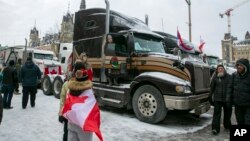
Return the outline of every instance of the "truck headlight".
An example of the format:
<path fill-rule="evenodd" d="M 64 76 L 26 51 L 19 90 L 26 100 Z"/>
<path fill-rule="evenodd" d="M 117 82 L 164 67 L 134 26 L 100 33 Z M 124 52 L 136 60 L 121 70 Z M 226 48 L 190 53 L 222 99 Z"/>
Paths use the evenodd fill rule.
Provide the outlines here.
<path fill-rule="evenodd" d="M 191 93 L 191 91 L 190 87 L 186 86 L 176 86 L 176 88 L 175 88 L 177 93 Z"/>

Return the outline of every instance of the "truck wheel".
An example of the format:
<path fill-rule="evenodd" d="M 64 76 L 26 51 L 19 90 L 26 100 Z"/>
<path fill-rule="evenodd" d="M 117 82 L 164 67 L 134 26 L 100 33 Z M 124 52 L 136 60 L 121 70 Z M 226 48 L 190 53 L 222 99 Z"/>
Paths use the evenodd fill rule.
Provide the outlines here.
<path fill-rule="evenodd" d="M 53 82 L 53 86 L 52 84 L 53 88 L 52 86 L 53 90 L 53 93 L 56 98 L 60 99 L 60 95 L 63 83 L 63 81 L 61 77 L 60 76 L 56 76 Z"/>
<path fill-rule="evenodd" d="M 151 85 L 146 85 L 139 87 L 135 92 L 132 100 L 132 104 L 134 112 L 138 119 L 144 122 L 151 123 L 157 123 L 161 121 L 165 118 L 167 113 L 167 109 L 166 109 L 162 94 L 161 93 L 158 89 Z"/>
<path fill-rule="evenodd" d="M 52 93 L 51 88 L 52 90 L 52 84 L 49 76 L 44 76 L 44 78 L 43 78 L 41 83 L 42 87 L 42 90 L 45 95 L 51 95 Z"/>

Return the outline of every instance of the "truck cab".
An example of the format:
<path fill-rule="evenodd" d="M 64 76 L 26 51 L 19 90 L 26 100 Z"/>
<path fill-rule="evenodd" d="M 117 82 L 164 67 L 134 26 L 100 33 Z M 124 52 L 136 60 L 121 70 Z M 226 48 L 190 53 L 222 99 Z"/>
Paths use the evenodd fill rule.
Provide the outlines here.
<path fill-rule="evenodd" d="M 210 106 L 207 100 L 210 88 L 210 81 L 209 68 L 206 64 L 190 60 L 183 61 L 180 56 L 166 53 L 166 49 L 163 43 L 163 37 L 160 35 L 151 31 L 144 23 L 137 19 L 129 17 L 114 11 L 110 11 L 110 32 L 106 35 L 104 30 L 105 24 L 105 9 L 96 8 L 83 10 L 76 12 L 75 19 L 73 45 L 73 54 L 74 60 L 79 58 L 84 51 L 88 56 L 88 63 L 92 66 L 94 78 L 93 81 L 94 85 L 93 88 L 99 104 L 105 106 L 110 106 L 122 108 L 132 109 L 139 120 L 150 123 L 157 123 L 163 120 L 166 116 L 168 110 L 181 110 L 185 111 L 194 109 L 195 113 L 199 115 L 209 110 Z M 111 35 L 113 41 L 108 41 Z M 108 83 L 110 81 L 117 82 L 115 83 Z"/>

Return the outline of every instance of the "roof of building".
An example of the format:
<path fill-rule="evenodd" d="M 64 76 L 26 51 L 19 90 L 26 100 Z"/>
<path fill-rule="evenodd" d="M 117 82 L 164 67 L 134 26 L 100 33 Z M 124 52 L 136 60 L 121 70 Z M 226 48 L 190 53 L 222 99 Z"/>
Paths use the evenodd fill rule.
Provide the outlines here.
<path fill-rule="evenodd" d="M 250 39 L 246 39 L 235 43 L 236 46 L 245 45 L 250 45 Z"/>

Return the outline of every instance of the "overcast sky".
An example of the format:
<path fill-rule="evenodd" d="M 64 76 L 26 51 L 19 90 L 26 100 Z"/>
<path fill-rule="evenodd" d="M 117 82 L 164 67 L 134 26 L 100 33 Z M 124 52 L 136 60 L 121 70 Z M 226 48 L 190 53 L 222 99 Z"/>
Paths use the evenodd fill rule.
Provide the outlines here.
<path fill-rule="evenodd" d="M 0 0 L 0 43 L 3 46 L 21 45 L 25 44 L 25 38 L 29 38 L 30 29 L 34 27 L 36 20 L 36 26 L 39 31 L 41 36 L 48 32 L 54 32 L 60 29 L 60 25 L 62 20 L 62 16 L 68 12 L 68 3 L 70 3 L 69 11 L 73 13 L 79 10 L 81 0 Z M 135 17 L 144 21 L 145 14 L 149 14 L 149 27 L 153 30 L 163 31 L 175 35 L 178 27 L 182 37 L 188 40 L 189 39 L 188 22 L 188 7 L 185 0 L 109 0 L 111 4 L 111 9 L 127 15 Z M 191 0 L 192 22 L 192 40 L 195 44 L 199 44 L 200 40 L 200 35 L 205 42 L 205 52 L 207 53 L 221 56 L 221 41 L 224 37 L 224 33 L 227 32 L 227 19 L 225 16 L 222 20 L 219 16 L 219 13 L 224 12 L 228 9 L 240 3 L 245 0 Z M 250 10 L 250 2 L 249 2 L 235 9 L 232 13 L 232 35 L 238 37 L 238 40 L 243 40 L 245 35 L 246 31 L 250 30 L 250 20 L 249 16 Z M 105 0 L 86 0 L 86 8 L 101 7 L 105 8 Z"/>

